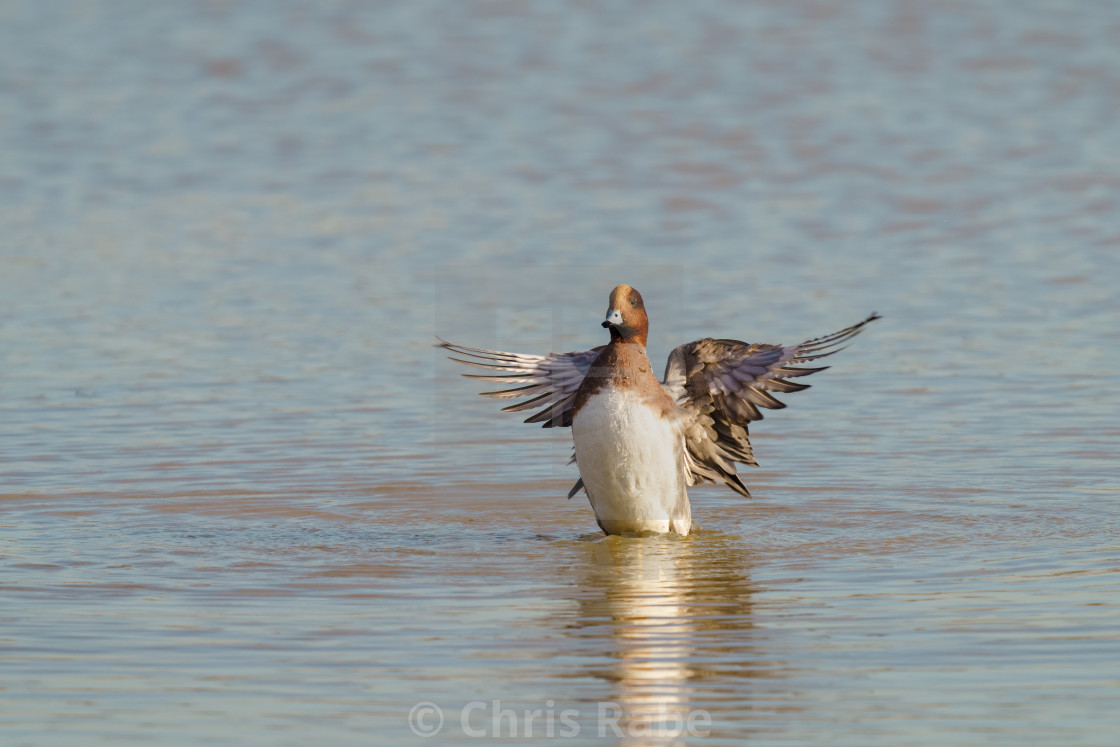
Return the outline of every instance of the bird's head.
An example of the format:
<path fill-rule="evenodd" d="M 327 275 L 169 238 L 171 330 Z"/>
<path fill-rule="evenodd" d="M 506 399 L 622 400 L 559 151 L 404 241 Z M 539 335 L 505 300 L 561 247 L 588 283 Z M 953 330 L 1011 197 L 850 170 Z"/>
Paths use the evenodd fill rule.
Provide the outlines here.
<path fill-rule="evenodd" d="M 641 294 L 628 285 L 623 284 L 614 288 L 610 294 L 607 315 L 601 326 L 610 330 L 612 340 L 621 339 L 626 342 L 638 343 L 645 347 L 648 333 L 648 319 Z"/>

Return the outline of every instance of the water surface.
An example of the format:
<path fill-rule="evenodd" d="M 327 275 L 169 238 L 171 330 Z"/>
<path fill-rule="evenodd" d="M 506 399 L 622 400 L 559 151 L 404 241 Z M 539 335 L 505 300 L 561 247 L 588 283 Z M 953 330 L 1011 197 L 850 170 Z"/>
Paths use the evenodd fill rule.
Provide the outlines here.
<path fill-rule="evenodd" d="M 259 2 L 0 4 L 0 135 L 5 145 L 0 210 L 0 735 L 4 744 L 402 744 L 421 741 L 408 714 L 428 702 L 445 715 L 436 744 L 553 737 L 632 744 L 1113 744 L 1120 725 L 1119 353 L 1120 11 L 1110 2 L 939 3 L 791 2 L 672 4 Z M 536 352 L 596 346 L 608 290 L 622 281 L 641 289 L 651 314 L 650 355 L 657 370 L 673 345 L 707 335 L 786 344 L 837 330 L 876 310 L 885 316 L 752 432 L 761 468 L 746 471 L 753 500 L 710 486 L 691 491 L 698 531 L 686 538 L 602 538 L 583 497 L 568 501 L 570 438 L 505 416 L 432 347 L 434 333 L 463 344 Z M 693 725 L 676 736 L 642 731 L 653 718 Z"/>

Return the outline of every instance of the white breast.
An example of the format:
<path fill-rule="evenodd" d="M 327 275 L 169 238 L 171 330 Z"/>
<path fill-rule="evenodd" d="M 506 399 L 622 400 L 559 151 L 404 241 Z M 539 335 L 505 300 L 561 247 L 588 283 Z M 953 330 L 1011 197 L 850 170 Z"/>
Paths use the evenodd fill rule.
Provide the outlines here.
<path fill-rule="evenodd" d="M 691 523 L 690 509 L 685 487 L 682 437 L 674 419 L 662 417 L 630 390 L 605 387 L 589 398 L 574 417 L 572 426 L 578 467 L 596 516 L 603 529 L 610 533 L 646 531 L 688 533 Z"/>

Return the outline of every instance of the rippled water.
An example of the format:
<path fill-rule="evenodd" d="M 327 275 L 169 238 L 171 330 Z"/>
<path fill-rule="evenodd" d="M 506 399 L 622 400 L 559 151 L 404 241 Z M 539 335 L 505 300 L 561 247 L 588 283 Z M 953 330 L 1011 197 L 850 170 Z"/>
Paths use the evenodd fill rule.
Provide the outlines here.
<path fill-rule="evenodd" d="M 436 744 L 553 738 L 638 744 L 1114 744 L 1120 725 L 1120 424 L 1120 219 L 1120 7 L 1111 2 L 873 2 L 645 3 L 359 2 L 115 3 L 0 3 L 0 525 L 0 740 L 5 744 L 406 744 L 444 717 Z M 599 345 L 605 296 L 620 281 L 640 288 L 651 314 L 650 354 L 657 369 L 675 344 L 708 335 L 787 344 L 842 328 L 876 309 L 885 317 L 753 431 L 760 468 L 745 475 L 753 501 L 712 486 L 691 491 L 698 530 L 687 538 L 603 539 L 584 498 L 563 499 L 574 478 L 567 435 L 520 425 L 431 347 L 433 333 L 466 344 L 538 352 Z M 651 720 L 682 732 L 649 734 Z"/>

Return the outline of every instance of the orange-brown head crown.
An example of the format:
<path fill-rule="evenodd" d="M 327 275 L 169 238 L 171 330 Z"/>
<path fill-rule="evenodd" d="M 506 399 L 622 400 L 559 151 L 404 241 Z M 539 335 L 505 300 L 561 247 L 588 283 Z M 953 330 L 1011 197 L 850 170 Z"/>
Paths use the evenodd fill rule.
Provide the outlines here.
<path fill-rule="evenodd" d="M 638 343 L 644 347 L 647 341 L 648 329 L 648 318 L 645 311 L 643 300 L 639 292 L 628 285 L 623 284 L 614 288 L 610 295 L 606 319 L 602 326 L 610 329 L 612 340 L 620 339 L 625 342 Z"/>

